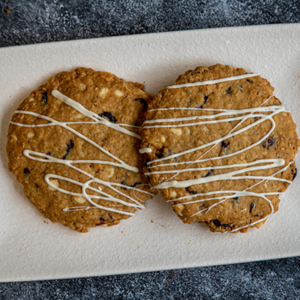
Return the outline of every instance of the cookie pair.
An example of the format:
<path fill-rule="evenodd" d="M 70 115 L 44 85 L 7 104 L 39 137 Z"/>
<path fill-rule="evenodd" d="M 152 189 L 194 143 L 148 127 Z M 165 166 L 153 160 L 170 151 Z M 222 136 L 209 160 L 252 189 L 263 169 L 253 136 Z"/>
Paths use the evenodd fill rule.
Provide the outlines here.
<path fill-rule="evenodd" d="M 184 223 L 202 222 L 213 231 L 246 231 L 251 226 L 259 227 L 270 215 L 278 210 L 280 194 L 285 191 L 296 175 L 294 159 L 299 146 L 296 128 L 291 116 L 272 93 L 274 89 L 268 81 L 255 74 L 247 74 L 244 70 L 221 65 L 209 67 L 199 67 L 180 76 L 173 85 L 163 89 L 151 100 L 143 90 L 143 85 L 124 81 L 111 74 L 83 68 L 58 74 L 24 100 L 13 116 L 8 135 L 7 151 L 9 159 L 9 168 L 23 185 L 25 194 L 44 216 L 55 222 L 60 222 L 80 232 L 87 232 L 89 227 L 115 225 L 144 207 L 144 203 L 156 190 L 168 202 L 172 203 L 174 211 Z"/>

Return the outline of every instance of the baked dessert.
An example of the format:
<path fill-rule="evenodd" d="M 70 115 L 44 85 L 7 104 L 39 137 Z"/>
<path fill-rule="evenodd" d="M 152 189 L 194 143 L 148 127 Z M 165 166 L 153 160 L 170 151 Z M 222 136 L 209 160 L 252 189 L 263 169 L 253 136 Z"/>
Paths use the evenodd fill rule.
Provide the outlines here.
<path fill-rule="evenodd" d="M 296 170 L 294 159 L 300 145 L 291 113 L 287 111 L 273 94 L 274 89 L 267 80 L 262 78 L 257 74 L 249 74 L 243 69 L 218 64 L 210 67 L 201 66 L 178 77 L 174 84 L 160 91 L 149 104 L 142 132 L 142 152 L 145 161 L 144 172 L 152 186 L 161 194 L 166 201 L 172 203 L 173 209 L 184 223 L 200 222 L 209 227 L 211 231 L 228 232 L 246 232 L 251 225 L 258 227 L 265 222 L 270 215 L 278 210 L 280 194 L 284 192 L 296 176 Z"/>
<path fill-rule="evenodd" d="M 150 196 L 149 187 L 141 175 L 142 159 L 138 152 L 140 145 L 140 127 L 144 120 L 144 114 L 149 98 L 139 83 L 127 82 L 107 72 L 97 72 L 91 69 L 79 68 L 73 71 L 59 73 L 30 94 L 20 105 L 12 118 L 8 133 L 7 150 L 9 168 L 24 187 L 24 193 L 45 217 L 54 222 L 59 222 L 79 232 L 87 232 L 90 227 L 116 225 L 122 220 L 133 216 L 138 209 L 144 208 L 144 203 Z"/>

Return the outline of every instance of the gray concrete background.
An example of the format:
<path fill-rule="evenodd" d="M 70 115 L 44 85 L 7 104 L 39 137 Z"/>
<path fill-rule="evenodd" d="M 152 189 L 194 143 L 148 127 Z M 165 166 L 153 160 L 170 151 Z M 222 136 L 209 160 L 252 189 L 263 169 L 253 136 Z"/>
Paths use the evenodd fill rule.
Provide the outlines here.
<path fill-rule="evenodd" d="M 285 23 L 300 23 L 300 0 L 294 0 L 239 0 L 215 0 L 211 1 L 183 0 L 178 1 L 164 0 L 135 1 L 125 0 L 116 1 L 102 0 L 91 0 L 45 1 L 39 0 L 31 1 L 0 0 L 0 47 L 56 41 L 120 35 L 232 26 L 242 26 L 260 24 Z M 191 299 L 268 299 L 272 300 L 283 299 L 300 299 L 300 257 L 293 258 L 234 265 L 187 269 L 90 278 L 0 284 L 0 299 L 70 299 L 74 300 L 79 299 Z"/>

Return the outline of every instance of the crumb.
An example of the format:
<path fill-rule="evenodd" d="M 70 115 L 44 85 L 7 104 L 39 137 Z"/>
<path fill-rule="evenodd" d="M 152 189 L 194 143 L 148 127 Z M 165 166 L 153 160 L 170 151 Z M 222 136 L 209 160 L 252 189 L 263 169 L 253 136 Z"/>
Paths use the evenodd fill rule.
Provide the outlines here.
<path fill-rule="evenodd" d="M 46 224 L 50 224 L 48 222 L 44 220 L 45 225 Z"/>
<path fill-rule="evenodd" d="M 141 246 L 137 246 L 137 249 L 141 248 L 139 247 Z"/>
<path fill-rule="evenodd" d="M 8 9 L 6 9 L 5 12 L 6 14 L 10 14 L 10 10 Z"/>
<path fill-rule="evenodd" d="M 151 220 L 151 223 L 153 223 L 153 220 Z"/>

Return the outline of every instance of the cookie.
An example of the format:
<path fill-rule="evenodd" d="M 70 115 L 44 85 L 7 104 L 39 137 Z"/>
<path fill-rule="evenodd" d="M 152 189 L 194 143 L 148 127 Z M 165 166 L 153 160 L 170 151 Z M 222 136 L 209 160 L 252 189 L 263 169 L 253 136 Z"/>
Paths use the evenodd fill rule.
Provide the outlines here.
<path fill-rule="evenodd" d="M 12 117 L 8 132 L 7 151 L 9 168 L 15 175 L 17 180 L 23 185 L 25 194 L 44 216 L 54 222 L 59 222 L 79 232 L 87 232 L 90 227 L 115 225 L 135 214 L 137 210 L 144 208 L 144 203 L 150 196 L 149 187 L 141 175 L 142 159 L 138 151 L 141 140 L 139 133 L 144 119 L 144 113 L 149 97 L 143 90 L 143 85 L 126 81 L 106 72 L 97 72 L 91 69 L 79 68 L 71 72 L 62 72 L 51 78 L 32 93 L 19 106 Z"/>
<path fill-rule="evenodd" d="M 161 194 L 166 201 L 172 203 L 173 209 L 184 223 L 200 222 L 209 227 L 211 231 L 228 232 L 246 232 L 251 225 L 258 227 L 265 222 L 270 215 L 278 210 L 280 194 L 284 192 L 296 176 L 296 170 L 294 159 L 300 145 L 291 113 L 287 111 L 273 94 L 274 89 L 267 80 L 262 78 L 257 74 L 249 74 L 243 69 L 218 64 L 210 67 L 198 67 L 178 77 L 174 84 L 160 91 L 149 104 L 142 132 L 142 153 L 145 159 L 144 172 L 152 186 Z"/>

